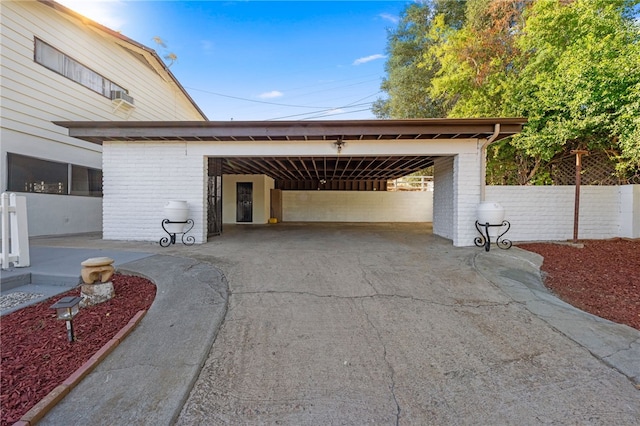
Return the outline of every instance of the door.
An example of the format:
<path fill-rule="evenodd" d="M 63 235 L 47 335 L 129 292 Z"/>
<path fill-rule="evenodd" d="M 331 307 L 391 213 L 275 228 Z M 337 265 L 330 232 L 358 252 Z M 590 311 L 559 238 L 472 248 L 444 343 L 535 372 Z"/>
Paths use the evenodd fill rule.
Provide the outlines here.
<path fill-rule="evenodd" d="M 207 201 L 208 199 L 207 211 L 208 215 L 207 220 L 208 232 L 207 236 L 214 236 L 222 234 L 222 158 L 208 158 L 208 192 Z"/>
<path fill-rule="evenodd" d="M 277 219 L 278 222 L 282 222 L 282 190 L 278 189 L 271 189 L 270 192 L 270 203 L 271 201 L 270 217 Z"/>
<path fill-rule="evenodd" d="M 237 182 L 237 209 L 236 222 L 252 222 L 253 202 L 252 190 L 253 190 L 253 182 Z"/>

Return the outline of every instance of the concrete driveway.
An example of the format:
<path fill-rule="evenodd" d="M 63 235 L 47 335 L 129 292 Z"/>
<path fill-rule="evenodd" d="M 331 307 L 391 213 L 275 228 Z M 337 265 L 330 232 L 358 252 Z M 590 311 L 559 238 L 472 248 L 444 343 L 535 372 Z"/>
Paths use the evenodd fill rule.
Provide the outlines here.
<path fill-rule="evenodd" d="M 482 248 L 453 248 L 450 242 L 433 236 L 427 225 L 280 224 L 254 227 L 226 227 L 224 234 L 205 245 L 190 247 L 174 246 L 165 251 L 206 261 L 220 268 L 228 279 L 230 290 L 227 314 L 205 365 L 178 419 L 178 425 L 204 424 L 383 424 L 569 424 L 636 425 L 640 420 L 640 392 L 629 379 L 536 314 L 524 299 L 488 280 L 494 258 L 499 264 L 505 252 L 495 249 L 483 255 L 483 266 L 475 265 Z M 619 329 L 637 348 L 640 343 L 636 330 Z M 629 363 L 640 363 L 638 359 L 625 360 Z"/>

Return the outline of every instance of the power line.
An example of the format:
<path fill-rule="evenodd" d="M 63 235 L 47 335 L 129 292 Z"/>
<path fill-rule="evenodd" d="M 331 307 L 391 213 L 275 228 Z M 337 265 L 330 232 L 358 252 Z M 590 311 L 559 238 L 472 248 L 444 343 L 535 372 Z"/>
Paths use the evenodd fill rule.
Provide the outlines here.
<path fill-rule="evenodd" d="M 368 95 L 364 97 L 342 106 L 325 109 L 324 111 L 311 112 L 292 115 L 285 116 L 269 119 L 268 121 L 272 120 L 276 120 L 289 118 L 302 116 L 311 114 L 315 114 L 337 110 L 347 108 L 352 108 L 367 105 L 371 106 L 374 102 L 361 103 L 357 103 L 359 102 L 382 93 L 382 91 L 378 91 L 378 92 Z M 365 110 L 353 111 L 356 112 L 367 111 Z M 317 117 L 310 117 L 315 119 Z M 340 113 L 334 115 L 340 115 Z M 351 113 L 350 111 L 346 113 Z"/>
<path fill-rule="evenodd" d="M 261 104 L 297 108 L 324 109 L 334 109 L 334 107 L 324 106 L 318 106 L 300 105 L 288 104 L 258 100 L 229 95 L 202 89 L 184 86 L 185 88 L 191 90 L 227 98 L 232 99 Z M 372 81 L 376 81 L 376 78 L 371 80 L 367 80 L 347 85 L 340 86 L 329 89 L 320 90 L 297 95 L 294 97 L 299 97 L 306 96 L 317 93 L 327 92 L 331 90 L 336 90 L 368 83 Z M 347 81 L 350 79 L 346 79 L 342 81 Z M 372 94 L 366 97 L 374 96 Z M 375 94 L 381 93 L 379 91 Z"/>
<path fill-rule="evenodd" d="M 228 95 L 223 94 L 206 90 L 188 87 L 185 86 L 186 89 L 197 91 L 218 96 L 228 98 L 250 102 L 264 104 L 289 107 L 302 108 L 325 109 L 330 107 L 323 106 L 321 107 L 315 106 L 295 105 L 278 103 L 251 99 Z"/>
<path fill-rule="evenodd" d="M 318 115 L 310 117 L 303 119 L 301 120 L 307 120 L 317 118 L 326 117 L 330 115 L 331 116 L 343 115 L 347 114 L 351 114 L 359 112 L 369 111 L 368 107 L 367 109 L 363 109 L 354 111 L 348 111 L 339 113 L 323 115 Z"/>
<path fill-rule="evenodd" d="M 267 119 L 266 121 L 280 120 L 290 118 L 298 117 L 313 114 L 317 114 L 347 108 L 352 108 L 364 106 L 373 104 L 369 102 L 367 103 L 363 103 L 351 105 L 347 105 L 340 107 L 327 108 L 327 109 L 320 111 L 316 111 L 297 114 L 290 115 Z"/>
<path fill-rule="evenodd" d="M 322 81 L 309 85 L 292 88 L 282 89 L 287 92 L 310 88 L 333 84 L 336 83 L 345 82 L 375 76 L 379 78 L 375 79 L 366 81 L 374 81 L 380 78 L 380 76 L 377 72 L 372 74 L 362 75 L 361 76 L 342 79 L 330 80 Z M 338 86 L 341 87 L 349 87 L 347 86 Z M 314 71 L 318 71 L 317 69 Z"/>
<path fill-rule="evenodd" d="M 366 80 L 346 85 L 340 86 L 335 87 L 327 89 L 321 89 L 316 91 L 303 93 L 304 94 L 297 95 L 294 97 L 299 97 L 311 95 L 311 94 L 322 93 L 334 90 L 347 88 L 368 83 L 375 81 L 378 81 L 378 79 L 369 79 L 371 80 Z"/>

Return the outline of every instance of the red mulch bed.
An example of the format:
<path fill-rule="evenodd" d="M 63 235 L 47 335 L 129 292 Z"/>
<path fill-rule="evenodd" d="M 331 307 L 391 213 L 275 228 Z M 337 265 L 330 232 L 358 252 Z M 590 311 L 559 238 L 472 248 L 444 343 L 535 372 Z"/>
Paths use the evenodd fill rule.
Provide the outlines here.
<path fill-rule="evenodd" d="M 585 311 L 617 323 L 625 324 L 640 330 L 640 239 L 613 239 L 611 240 L 593 240 L 579 241 L 585 247 L 579 248 L 564 244 L 544 243 L 518 244 L 520 248 L 540 254 L 545 258 L 541 269 L 546 274 L 545 285 L 561 299 L 574 306 Z"/>
<path fill-rule="evenodd" d="M 148 280 L 138 277 L 115 274 L 112 279 L 115 291 L 115 297 L 107 302 L 80 310 L 73 322 L 76 342 L 68 342 L 65 322 L 56 319 L 55 311 L 49 307 L 62 296 L 79 296 L 80 289 L 76 288 L 50 299 L 3 316 L 0 321 L 0 338 L 2 345 L 0 371 L 0 425 L 5 426 L 15 422 L 39 401 L 70 376 L 127 324 L 135 314 L 150 307 L 155 297 L 156 286 Z"/>

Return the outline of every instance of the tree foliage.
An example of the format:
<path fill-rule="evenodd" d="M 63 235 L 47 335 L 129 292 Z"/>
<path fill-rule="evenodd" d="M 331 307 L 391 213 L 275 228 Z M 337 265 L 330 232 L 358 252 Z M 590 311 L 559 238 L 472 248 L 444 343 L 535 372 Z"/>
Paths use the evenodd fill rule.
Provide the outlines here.
<path fill-rule="evenodd" d="M 437 55 L 442 65 L 441 69 L 432 81 L 432 95 L 443 96 L 454 102 L 449 115 L 456 117 L 482 117 L 504 115 L 504 99 L 511 83 L 517 76 L 516 62 L 520 52 L 515 43 L 515 36 L 522 26 L 521 12 L 529 1 L 517 0 L 468 0 L 466 24 L 460 29 L 452 33 L 448 39 L 437 48 Z M 424 61 L 429 61 L 425 56 Z"/>
<path fill-rule="evenodd" d="M 440 68 L 434 52 L 434 46 L 438 41 L 428 37 L 435 17 L 453 27 L 461 25 L 461 21 L 464 17 L 464 0 L 437 0 L 413 3 L 403 11 L 397 28 L 389 32 L 387 51 L 389 59 L 386 64 L 387 77 L 383 81 L 381 87 L 388 95 L 387 99 L 379 99 L 374 103 L 373 112 L 379 118 L 412 118 L 445 117 L 448 109 L 439 99 L 431 96 L 430 82 Z M 430 55 L 432 61 L 428 66 L 424 66 L 423 55 Z"/>
<path fill-rule="evenodd" d="M 396 118 L 400 111 L 404 117 L 436 116 L 469 117 L 511 116 L 528 118 L 528 122 L 521 134 L 509 140 L 492 145 L 489 151 L 488 178 L 491 183 L 525 184 L 550 182 L 546 165 L 573 149 L 604 150 L 618 156 L 621 173 L 640 168 L 640 26 L 637 20 L 640 0 L 468 0 L 463 19 L 458 18 L 457 25 L 446 21 L 442 4 L 427 14 L 426 22 L 415 35 L 411 52 L 404 51 L 403 63 L 412 65 L 406 72 L 420 77 L 397 85 L 394 38 L 390 37 L 389 77 L 382 86 L 389 94 L 387 117 Z M 402 109 L 394 107 L 397 96 L 404 96 Z M 403 95 L 413 92 L 420 94 L 417 98 Z M 407 14 L 405 18 L 412 22 L 415 16 Z M 413 109 L 420 102 L 420 110 Z"/>
<path fill-rule="evenodd" d="M 640 164 L 640 145 L 638 139 L 640 111 L 638 107 L 640 78 L 640 33 L 633 21 L 625 17 L 626 2 L 622 0 L 579 0 L 566 4 L 558 0 L 552 1 L 537 1 L 528 11 L 525 30 L 517 41 L 527 59 L 511 92 L 510 109 L 513 114 L 527 116 L 530 122 L 514 143 L 531 154 L 550 160 L 557 152 L 568 149 L 617 150 L 628 161 L 635 161 Z"/>

